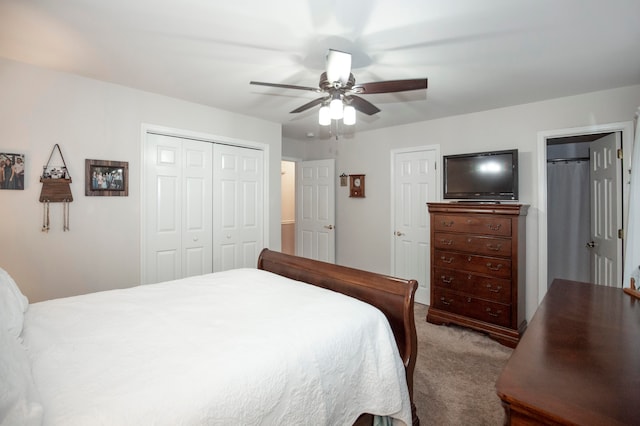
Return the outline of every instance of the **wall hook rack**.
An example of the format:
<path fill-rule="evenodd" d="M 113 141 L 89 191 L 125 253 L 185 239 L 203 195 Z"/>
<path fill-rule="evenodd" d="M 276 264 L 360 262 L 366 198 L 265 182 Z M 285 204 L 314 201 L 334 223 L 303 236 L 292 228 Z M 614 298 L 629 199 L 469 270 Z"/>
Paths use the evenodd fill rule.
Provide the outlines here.
<path fill-rule="evenodd" d="M 69 203 L 73 201 L 70 185 L 72 181 L 59 145 L 55 143 L 46 165 L 43 168 L 43 172 L 40 181 L 43 185 L 40 195 L 39 201 L 43 203 L 43 224 L 42 231 L 46 232 L 50 229 L 49 218 L 49 203 L 63 203 L 63 231 L 69 231 Z M 51 160 L 57 148 L 63 164 L 61 168 L 50 167 Z"/>

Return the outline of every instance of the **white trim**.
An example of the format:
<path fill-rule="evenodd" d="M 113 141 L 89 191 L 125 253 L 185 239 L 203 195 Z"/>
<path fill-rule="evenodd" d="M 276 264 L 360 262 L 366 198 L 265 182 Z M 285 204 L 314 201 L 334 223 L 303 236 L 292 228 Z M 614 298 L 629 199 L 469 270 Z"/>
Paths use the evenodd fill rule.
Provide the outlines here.
<path fill-rule="evenodd" d="M 541 303 L 547 291 L 547 267 L 548 259 L 547 222 L 547 146 L 547 139 L 562 137 L 578 136 L 588 134 L 618 132 L 622 132 L 622 148 L 624 153 L 624 161 L 631 161 L 630 155 L 633 144 L 633 121 L 612 123 L 573 128 L 551 130 L 538 132 L 537 138 L 538 168 L 538 260 L 538 305 Z M 628 198 L 628 180 L 624 178 L 622 192 L 623 226 L 626 226 L 628 210 L 627 202 Z M 623 166 L 625 171 L 630 167 Z"/>
<path fill-rule="evenodd" d="M 141 266 L 140 274 L 141 282 L 145 282 L 146 267 L 145 263 L 146 243 L 145 238 L 146 229 L 143 225 L 146 212 L 146 206 L 144 201 L 145 167 L 145 157 L 146 135 L 149 133 L 197 140 L 205 142 L 215 143 L 235 146 L 259 150 L 263 151 L 263 177 L 264 181 L 263 194 L 263 241 L 264 247 L 269 247 L 270 241 L 270 208 L 269 204 L 270 200 L 270 195 L 269 191 L 270 185 L 269 173 L 270 169 L 270 145 L 265 143 L 233 138 L 205 133 L 145 123 L 141 124 L 141 136 L 140 151 L 141 151 L 139 176 L 140 178 L 140 201 L 141 205 L 140 214 L 140 268 Z"/>
<path fill-rule="evenodd" d="M 434 145 L 428 145 L 405 148 L 395 149 L 390 149 L 390 206 L 393 206 L 395 201 L 395 159 L 398 154 L 413 152 L 435 151 L 436 157 L 436 200 L 441 200 L 441 162 L 440 147 L 439 143 Z M 390 218 L 390 231 L 391 259 L 390 263 L 391 267 L 391 276 L 395 275 L 395 241 L 392 233 L 395 231 L 395 209 L 391 207 Z"/>
<path fill-rule="evenodd" d="M 265 151 L 265 147 L 270 145 L 260 142 L 252 141 L 205 133 L 156 125 L 144 123 L 142 125 L 143 136 L 147 133 L 153 133 L 166 136 L 171 136 L 214 143 L 226 144 L 236 146 L 261 150 Z"/>

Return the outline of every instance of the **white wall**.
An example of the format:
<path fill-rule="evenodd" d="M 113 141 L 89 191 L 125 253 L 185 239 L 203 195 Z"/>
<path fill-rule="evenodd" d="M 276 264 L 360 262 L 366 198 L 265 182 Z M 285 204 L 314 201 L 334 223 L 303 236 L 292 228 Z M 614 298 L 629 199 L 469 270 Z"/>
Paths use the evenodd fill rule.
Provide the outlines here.
<path fill-rule="evenodd" d="M 527 318 L 531 318 L 538 304 L 538 215 L 537 136 L 540 131 L 588 126 L 632 120 L 634 112 L 640 103 L 640 85 L 623 88 L 468 114 L 373 131 L 357 131 L 354 138 L 306 143 L 305 159 L 336 158 L 336 174 L 366 173 L 366 199 L 350 199 L 345 188 L 340 187 L 336 176 L 336 220 L 337 238 L 336 257 L 337 263 L 387 274 L 391 271 L 391 248 L 392 234 L 389 204 L 390 196 L 390 150 L 398 148 L 439 144 L 442 155 L 500 149 L 519 148 L 520 180 L 520 202 L 530 205 L 527 221 Z M 284 140 L 283 151 L 285 155 L 293 144 L 298 152 L 303 141 Z"/>
<path fill-rule="evenodd" d="M 53 298 L 133 285 L 140 282 L 140 187 L 141 127 L 143 123 L 230 138 L 264 143 L 270 146 L 269 171 L 269 247 L 280 249 L 280 185 L 281 125 L 270 122 L 132 89 L 0 59 L 0 152 L 26 153 L 25 191 L 0 190 L 0 265 L 11 274 L 32 302 Z M 59 144 L 73 180 L 72 189 L 74 200 L 70 205 L 70 232 L 62 232 L 62 205 L 51 204 L 51 230 L 47 233 L 41 233 L 43 207 L 38 201 L 41 186 L 39 176 L 55 142 Z M 129 161 L 129 197 L 85 197 L 84 192 L 84 159 Z"/>

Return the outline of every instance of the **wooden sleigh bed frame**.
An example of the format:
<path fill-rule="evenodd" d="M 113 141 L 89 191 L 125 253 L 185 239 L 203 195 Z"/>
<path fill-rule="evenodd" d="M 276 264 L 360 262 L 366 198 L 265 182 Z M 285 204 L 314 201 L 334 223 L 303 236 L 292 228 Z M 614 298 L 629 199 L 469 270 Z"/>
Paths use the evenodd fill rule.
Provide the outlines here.
<path fill-rule="evenodd" d="M 414 314 L 414 297 L 418 284 L 416 280 L 406 280 L 305 258 L 285 254 L 267 249 L 264 249 L 259 256 L 257 268 L 293 279 L 331 290 L 350 296 L 377 307 L 387 317 L 395 338 L 405 369 L 414 426 L 418 426 L 419 422 L 413 397 L 413 376 L 417 354 L 417 338 Z M 371 424 L 372 416 L 364 415 L 357 420 L 356 425 Z"/>

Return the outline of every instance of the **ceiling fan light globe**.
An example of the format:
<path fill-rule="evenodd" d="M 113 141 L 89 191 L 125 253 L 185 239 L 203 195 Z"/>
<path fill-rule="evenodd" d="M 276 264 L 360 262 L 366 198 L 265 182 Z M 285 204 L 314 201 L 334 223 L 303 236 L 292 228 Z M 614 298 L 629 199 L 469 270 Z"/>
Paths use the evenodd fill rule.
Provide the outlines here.
<path fill-rule="evenodd" d="M 355 125 L 356 121 L 356 111 L 354 107 L 350 105 L 348 105 L 344 107 L 344 114 L 343 121 L 344 125 Z"/>
<path fill-rule="evenodd" d="M 338 120 L 343 118 L 343 104 L 341 100 L 339 99 L 333 99 L 330 103 L 329 107 L 330 109 L 330 115 L 331 119 L 335 119 Z"/>
<path fill-rule="evenodd" d="M 319 113 L 319 125 L 323 126 L 327 126 L 331 124 L 331 120 L 330 109 L 329 107 L 325 105 L 320 108 Z"/>

